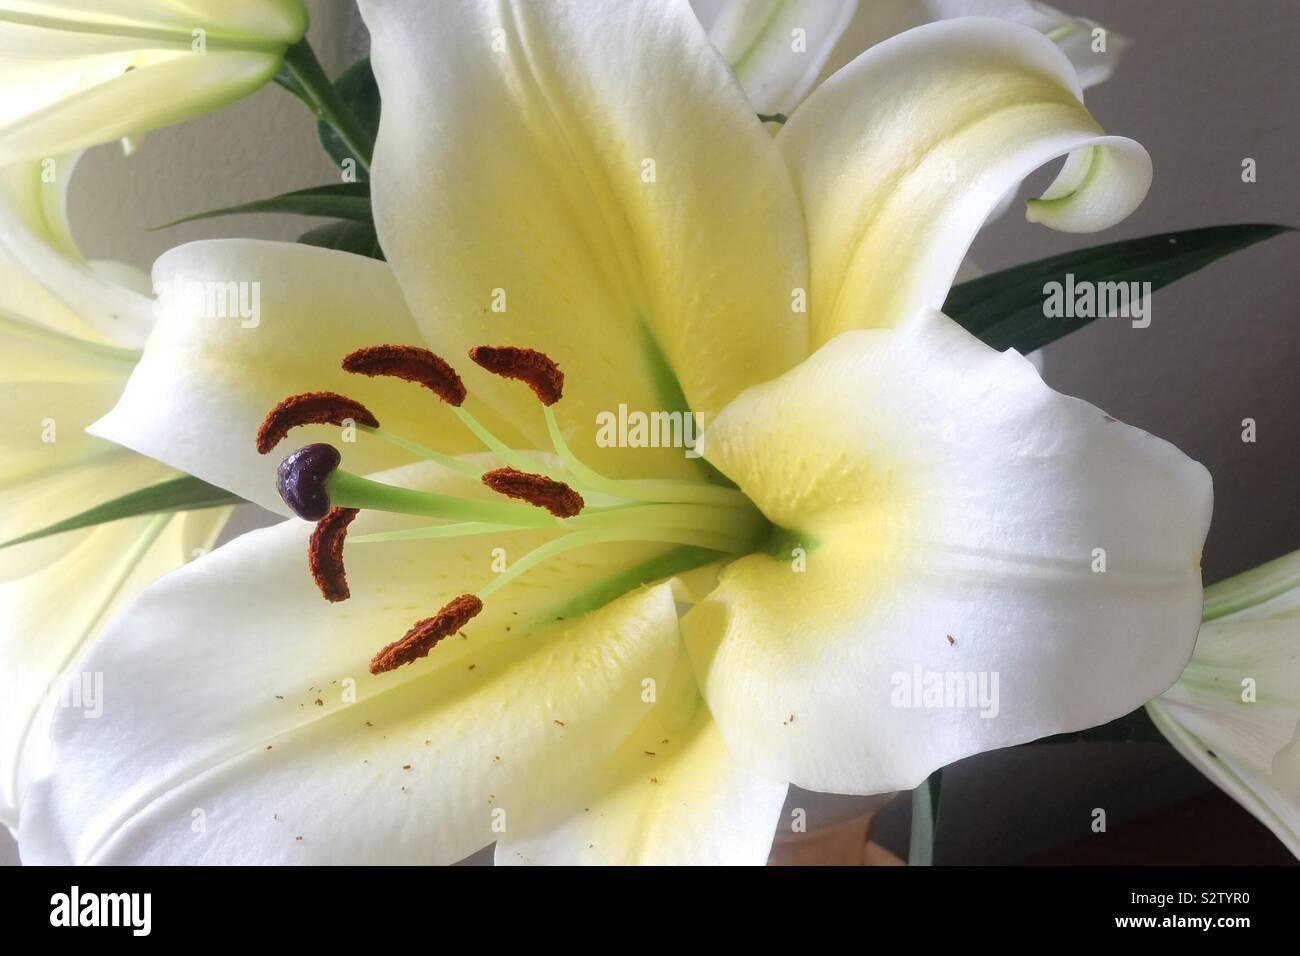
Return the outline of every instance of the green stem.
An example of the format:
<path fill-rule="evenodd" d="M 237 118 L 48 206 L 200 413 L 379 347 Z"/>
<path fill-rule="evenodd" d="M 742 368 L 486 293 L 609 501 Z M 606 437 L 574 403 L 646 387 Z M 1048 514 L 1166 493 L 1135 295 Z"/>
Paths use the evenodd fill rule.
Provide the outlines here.
<path fill-rule="evenodd" d="M 933 866 L 934 846 L 939 810 L 942 780 L 942 769 L 935 771 L 920 785 L 912 791 L 912 815 L 908 865 L 919 866 Z"/>
<path fill-rule="evenodd" d="M 318 60 L 306 37 L 286 49 L 283 65 L 300 89 L 295 91 L 313 111 L 318 118 L 332 127 L 352 153 L 357 162 L 365 171 L 369 172 L 374 150 L 374 140 L 358 121 L 348 106 L 343 101 Z"/>

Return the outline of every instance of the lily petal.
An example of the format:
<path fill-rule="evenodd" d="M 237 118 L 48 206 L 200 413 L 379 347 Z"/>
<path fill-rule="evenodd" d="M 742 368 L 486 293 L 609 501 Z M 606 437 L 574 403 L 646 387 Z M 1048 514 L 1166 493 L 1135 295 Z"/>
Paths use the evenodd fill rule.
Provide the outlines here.
<path fill-rule="evenodd" d="M 847 0 L 692 0 L 693 6 L 713 41 L 744 87 L 757 113 L 789 115 L 823 77 L 833 74 L 866 49 L 893 36 L 932 21 L 971 16 L 999 18 L 1028 25 L 1056 43 L 1074 66 L 1084 90 L 1111 78 L 1131 41 L 1091 20 L 1071 16 L 1035 0 L 871 0 L 867 3 Z"/>
<path fill-rule="evenodd" d="M 687 656 L 682 655 L 675 673 L 652 706 L 651 712 L 612 758 L 602 763 L 578 791 L 582 798 L 558 816 L 543 814 L 537 822 L 530 820 L 496 844 L 496 865 L 761 865 L 766 862 L 788 787 L 753 775 L 731 756 L 700 695 Z"/>
<path fill-rule="evenodd" d="M 993 17 L 1023 24 L 1035 30 L 1054 42 L 1068 58 L 1077 71 L 1081 87 L 1087 89 L 1110 78 L 1131 44 L 1130 40 L 1088 18 L 1076 17 L 1036 0 L 923 0 L 922 6 L 928 18 L 934 20 L 971 16 Z M 907 0 L 906 6 L 913 11 L 917 5 L 913 0 Z"/>
<path fill-rule="evenodd" d="M 4 428 L 0 433 L 0 448 L 13 449 L 13 458 L 35 466 L 32 472 L 6 482 L 2 487 L 4 507 L 0 517 L 0 542 L 9 541 L 45 527 L 58 520 L 133 491 L 176 476 L 174 472 L 159 463 L 76 430 L 76 418 L 70 415 L 57 418 L 59 441 L 47 443 L 41 440 L 41 419 L 23 422 L 24 428 Z M 4 550 L 0 581 L 26 575 L 60 558 L 94 532 L 89 527 L 35 540 Z M 88 395 L 83 389 L 67 389 L 74 400 Z"/>
<path fill-rule="evenodd" d="M 1155 723 L 1181 754 L 1261 821 L 1298 857 L 1300 853 L 1300 692 L 1300 556 L 1299 551 L 1210 586 L 1205 591 L 1205 617 L 1192 659 L 1176 684 L 1146 708 Z"/>
<path fill-rule="evenodd" d="M 1296 551 L 1209 586 L 1205 591 L 1204 617 L 1208 621 L 1220 618 L 1235 620 L 1300 619 L 1300 551 Z"/>
<path fill-rule="evenodd" d="M 104 501 L 174 476 L 157 462 L 85 433 L 84 428 L 114 403 L 139 353 L 120 344 L 141 340 L 151 321 L 149 297 L 135 290 L 140 275 L 117 263 L 86 263 L 70 237 L 66 213 L 67 188 L 76 156 L 9 168 L 0 173 L 0 378 L 6 389 L 6 412 L 0 431 L 0 490 L 5 504 L 0 519 L 0 541 L 8 541 Z M 224 522 L 228 508 L 193 514 L 134 519 L 55 535 L 5 549 L 0 567 L 0 668 L 10 685 L 0 704 L 0 822 L 15 827 L 26 779 L 23 769 L 42 738 L 37 711 L 60 673 L 72 668 L 101 625 L 149 581 L 192 557 L 193 548 L 207 548 Z"/>
<path fill-rule="evenodd" d="M 254 0 L 237 4 L 207 2 L 178 3 L 167 0 L 111 0 L 91 3 L 84 0 L 5 0 L 0 3 L 0 70 L 6 93 L 0 100 L 0 167 L 55 156 L 175 123 L 234 101 L 269 81 L 278 69 L 285 49 L 307 30 L 306 12 L 299 0 Z"/>
<path fill-rule="evenodd" d="M 340 445 L 348 470 L 364 474 L 409 461 L 411 456 L 370 435 L 357 434 L 355 444 L 341 444 L 339 428 L 312 425 L 294 431 L 293 442 L 268 455 L 257 455 L 253 439 L 264 416 L 279 400 L 296 393 L 331 389 L 356 398 L 373 411 L 385 429 L 451 454 L 475 448 L 472 439 L 438 399 L 401 380 L 351 375 L 341 370 L 341 358 L 358 347 L 379 344 L 419 344 L 423 339 L 385 262 L 306 245 L 245 240 L 195 242 L 169 251 L 154 264 L 154 281 L 162 294 L 159 319 L 145 351 L 116 406 L 89 431 L 227 489 L 280 514 L 289 513 L 276 492 L 275 468 L 293 448 L 318 440 Z M 256 301 L 258 314 L 241 319 L 227 293 L 249 305 Z M 487 415 L 505 441 L 514 433 Z M 193 297 L 183 290 L 194 287 L 201 293 Z"/>
<path fill-rule="evenodd" d="M 1199 559 L 1212 506 L 1207 472 L 1165 442 L 1109 419 L 1091 405 L 1050 392 L 1024 357 L 986 348 L 948 318 L 934 314 L 896 329 L 846 332 L 786 376 L 741 395 L 705 433 L 704 451 L 787 535 L 771 554 L 750 556 L 727 566 L 715 591 L 686 615 L 682 626 L 710 708 L 734 754 L 765 776 L 824 791 L 865 793 L 912 788 L 932 770 L 972 753 L 1099 724 L 1139 706 L 1174 682 L 1191 652 L 1201 607 Z M 930 688 L 939 681 L 938 706 L 912 690 Z"/>
<path fill-rule="evenodd" d="M 56 159 L 50 158 L 0 169 L 0 281 L 4 282 L 3 309 L 0 320 L 39 316 L 42 327 L 82 340 L 87 345 L 104 344 L 133 349 L 142 345 L 152 323 L 151 298 L 120 282 L 121 271 L 107 282 L 102 267 L 86 262 L 74 244 L 67 217 L 67 190 L 81 154 Z"/>
<path fill-rule="evenodd" d="M 77 161 L 73 158 L 28 164 L 0 171 L 0 380 L 6 384 L 7 412 L 0 426 L 0 489 L 6 505 L 0 519 L 0 541 L 10 540 L 49 524 L 53 515 L 67 515 L 171 475 L 156 463 L 86 434 L 84 429 L 114 403 L 139 353 L 113 342 L 133 339 L 149 327 L 149 299 L 101 277 L 102 269 L 86 262 L 71 240 L 66 213 L 67 184 Z M 91 532 L 79 531 L 41 540 L 6 552 L 0 580 L 27 576 L 78 545 Z"/>
<path fill-rule="evenodd" d="M 594 416 L 625 403 L 634 411 L 693 410 L 708 418 L 745 387 L 786 370 L 808 352 L 806 316 L 795 309 L 796 290 L 806 288 L 806 258 L 800 214 L 780 156 L 686 2 L 438 3 L 401 1 L 360 4 L 373 38 L 373 63 L 385 105 L 374 161 L 374 202 L 379 235 L 416 318 L 431 342 L 443 342 L 452 353 L 483 343 L 539 348 L 560 364 L 566 374 L 566 396 L 555 410 L 576 452 L 600 471 L 640 475 L 688 470 L 680 451 L 599 448 Z M 517 384 L 476 379 L 469 386 L 506 408 Z M 545 443 L 535 408 L 528 419 L 534 446 Z"/>
<path fill-rule="evenodd" d="M 790 114 L 812 88 L 831 54 L 859 7 L 858 0 L 732 0 L 724 4 L 709 28 L 709 38 L 728 63 L 758 114 Z"/>
<path fill-rule="evenodd" d="M 1249 705 L 1224 703 L 1216 708 L 1179 702 L 1174 694 L 1168 693 L 1146 705 L 1149 716 L 1179 753 L 1261 822 L 1295 855 L 1300 858 L 1300 779 L 1295 772 L 1295 711 L 1288 722 L 1275 711 L 1250 711 Z M 1259 758 L 1270 751 L 1274 758 L 1261 766 Z"/>
<path fill-rule="evenodd" d="M 1075 17 L 1036 0 L 874 0 L 862 5 L 846 30 L 840 47 L 830 59 L 829 66 L 833 72 L 863 50 L 890 37 L 929 22 L 971 16 L 999 18 L 1028 26 L 1055 42 L 1076 69 L 1082 86 L 1086 89 L 1107 80 L 1117 68 L 1131 41 L 1087 18 Z"/>
<path fill-rule="evenodd" d="M 98 640 L 81 668 L 104 675 L 104 713 L 95 721 L 58 710 L 52 720 L 50 761 L 59 770 L 30 784 L 20 826 L 25 862 L 453 862 L 486 845 L 543 804 L 570 799 L 568 788 L 619 747 L 645 718 L 644 679 L 666 686 L 682 653 L 672 584 L 643 588 L 583 614 L 614 576 L 641 562 L 645 549 L 611 545 L 583 552 L 581 560 L 550 563 L 511 584 L 508 599 L 488 600 L 481 615 L 425 659 L 390 674 L 371 676 L 365 666 L 378 647 L 453 595 L 477 589 L 489 578 L 493 547 L 515 558 L 534 540 L 528 534 L 348 545 L 346 558 L 352 599 L 336 606 L 321 600 L 306 572 L 305 548 L 311 525 L 295 520 L 245 535 L 151 586 Z M 426 464 L 384 475 L 386 481 L 456 494 L 488 494 L 475 481 Z M 394 517 L 362 511 L 348 537 L 403 526 Z"/>
<path fill-rule="evenodd" d="M 1006 21 L 964 17 L 926 25 L 876 45 L 819 87 L 775 137 L 790 164 L 806 216 L 810 249 L 812 324 L 816 344 L 852 328 L 894 326 L 922 307 L 939 309 L 976 232 L 1008 190 L 1048 160 L 1081 150 L 1031 210 L 1032 219 L 1056 229 L 1081 233 L 1103 229 L 1125 218 L 1145 196 L 1151 180 L 1150 156 L 1133 140 L 1106 136 L 1083 106 L 1076 73 L 1061 52 L 1038 32 Z"/>
<path fill-rule="evenodd" d="M 0 656 L 8 688 L 0 702 L 0 823 L 17 828 L 21 801 L 32 768 L 44 762 L 44 723 L 37 715 L 45 700 L 58 701 L 59 678 L 72 676 L 82 695 L 61 700 L 67 705 L 77 702 L 79 719 L 93 719 L 102 700 L 95 697 L 94 672 L 73 669 L 102 626 L 129 603 L 148 583 L 210 548 L 231 510 L 221 508 L 175 515 L 155 515 L 102 525 L 80 534 L 72 546 L 60 541 L 59 560 L 17 577 L 7 573 L 0 585 Z M 25 556 L 34 546 L 20 546 Z M 52 502 L 45 503 L 47 519 Z"/>

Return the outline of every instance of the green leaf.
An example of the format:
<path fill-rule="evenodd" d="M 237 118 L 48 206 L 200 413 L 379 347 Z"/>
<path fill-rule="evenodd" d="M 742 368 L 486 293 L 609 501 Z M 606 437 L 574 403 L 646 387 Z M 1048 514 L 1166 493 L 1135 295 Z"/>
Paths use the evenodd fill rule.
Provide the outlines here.
<path fill-rule="evenodd" d="M 259 213 L 286 213 L 333 218 L 365 223 L 373 222 L 369 182 L 356 182 L 325 185 L 294 191 L 269 198 L 198 213 L 155 228 L 161 229 L 193 221 L 236 214 Z"/>
<path fill-rule="evenodd" d="M 908 860 L 908 866 L 933 866 L 934 844 L 938 820 L 943 770 L 935 771 L 919 786 L 912 791 L 912 814 Z"/>
<path fill-rule="evenodd" d="M 190 476 L 181 476 L 127 494 L 40 529 L 0 544 L 1 549 L 52 535 L 142 515 L 202 509 L 243 503 L 243 499 L 227 491 Z"/>
<path fill-rule="evenodd" d="M 372 142 L 378 131 L 381 108 L 380 94 L 371 66 L 370 59 L 366 57 L 352 64 L 333 83 L 334 89 L 360 127 L 369 133 Z M 354 158 L 353 152 L 329 124 L 321 121 L 318 125 L 318 134 L 323 148 L 341 169 L 345 159 Z M 363 165 L 358 162 L 356 172 L 359 179 L 369 179 Z"/>
<path fill-rule="evenodd" d="M 302 234 L 297 240 L 302 243 L 349 252 L 384 261 L 384 255 L 380 247 L 374 226 L 370 223 L 350 222 L 341 221 L 316 227 Z"/>
<path fill-rule="evenodd" d="M 1165 738 L 1150 719 L 1144 706 L 1108 723 L 1081 731 L 1055 735 L 1032 741 L 1029 745 L 1071 743 L 1136 743 L 1165 742 Z"/>
<path fill-rule="evenodd" d="M 1219 258 L 1290 229 L 1286 226 L 1269 224 L 1242 224 L 1193 229 L 1116 242 L 1061 254 L 965 282 L 951 289 L 943 311 L 987 344 L 1001 351 L 1012 347 L 1025 354 L 1088 325 L 1094 318 L 1046 317 L 1044 286 L 1053 282 L 1066 283 L 1066 274 L 1072 274 L 1075 282 L 1150 282 L 1152 292 L 1200 269 Z"/>

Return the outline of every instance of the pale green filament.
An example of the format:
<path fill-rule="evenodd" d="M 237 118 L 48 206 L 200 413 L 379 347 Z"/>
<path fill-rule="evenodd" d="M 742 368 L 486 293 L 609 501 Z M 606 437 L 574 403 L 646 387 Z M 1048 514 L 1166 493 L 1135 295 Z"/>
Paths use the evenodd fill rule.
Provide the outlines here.
<path fill-rule="evenodd" d="M 575 532 L 553 540 L 530 551 L 516 561 L 510 568 L 477 592 L 479 598 L 484 599 L 504 587 L 526 571 L 548 559 L 571 549 L 608 542 L 640 541 L 669 543 L 695 546 L 736 554 L 747 553 L 751 548 L 751 543 L 738 538 L 726 539 L 714 535 L 682 529 L 647 529 L 631 531 L 621 529 L 599 530 Z"/>
<path fill-rule="evenodd" d="M 544 412 L 549 434 L 557 455 L 577 480 L 579 488 L 595 490 L 610 495 L 630 500 L 692 503 L 752 509 L 752 505 L 742 493 L 736 490 L 709 485 L 699 481 L 680 481 L 668 479 L 620 480 L 606 478 L 583 464 L 567 445 L 551 407 L 545 406 Z"/>
<path fill-rule="evenodd" d="M 510 532 L 522 530 L 538 530 L 534 528 L 522 529 L 517 526 L 496 524 L 483 522 L 459 522 L 442 525 L 348 536 L 348 543 L 380 543 L 397 541 L 465 537 L 500 532 Z"/>
<path fill-rule="evenodd" d="M 525 472 L 546 474 L 545 468 L 527 456 L 511 448 L 497 438 L 467 410 L 459 406 L 452 406 L 452 409 L 469 430 L 489 449 L 495 453 L 510 466 Z"/>
<path fill-rule="evenodd" d="M 476 479 L 480 477 L 482 471 L 472 463 L 450 455 L 445 454 L 377 427 L 359 425 L 358 428 L 363 431 L 428 460 Z"/>
<path fill-rule="evenodd" d="M 375 510 L 403 514 L 526 527 L 555 527 L 562 524 L 561 520 L 536 507 L 505 502 L 475 500 L 417 491 L 384 484 L 339 469 L 331 474 L 325 485 L 331 506 Z"/>
<path fill-rule="evenodd" d="M 768 523 L 758 511 L 751 506 L 745 511 L 729 508 L 721 509 L 693 504 L 647 503 L 583 513 L 565 521 L 566 526 L 587 529 L 623 528 L 628 529 L 661 528 L 679 528 L 719 534 L 730 538 L 739 537 L 754 541 L 766 530 Z"/>
<path fill-rule="evenodd" d="M 578 529 L 570 535 L 591 531 L 618 532 L 621 537 L 606 540 L 647 540 L 640 535 L 646 531 L 670 533 L 689 532 L 696 536 L 690 543 L 715 550 L 729 551 L 737 541 L 753 542 L 760 537 L 767 523 L 755 509 L 746 514 L 732 509 L 710 509 L 695 505 L 665 504 L 645 504 L 614 508 L 583 514 L 563 521 L 564 527 Z M 506 533 L 539 529 L 537 525 L 507 525 L 484 522 L 460 522 L 426 527 L 374 533 L 349 537 L 349 542 L 363 543 L 462 537 L 498 532 Z"/>

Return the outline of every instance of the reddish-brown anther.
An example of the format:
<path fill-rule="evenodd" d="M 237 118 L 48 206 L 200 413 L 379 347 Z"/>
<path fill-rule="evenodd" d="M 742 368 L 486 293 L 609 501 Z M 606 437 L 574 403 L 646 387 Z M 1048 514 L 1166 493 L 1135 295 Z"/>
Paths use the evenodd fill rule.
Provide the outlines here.
<path fill-rule="evenodd" d="M 310 424 L 325 424 L 342 425 L 349 422 L 378 428 L 379 423 L 373 414 L 362 404 L 345 396 L 330 391 L 320 391 L 288 396 L 270 410 L 259 427 L 256 438 L 257 452 L 267 455 L 294 427 Z"/>
<path fill-rule="evenodd" d="M 459 630 L 482 610 L 482 601 L 474 594 L 464 594 L 454 599 L 442 608 L 435 616 L 418 621 L 402 638 L 386 646 L 372 658 L 369 667 L 371 674 L 378 674 L 390 671 L 424 657 L 443 639 Z"/>
<path fill-rule="evenodd" d="M 523 472 L 510 467 L 504 467 L 485 473 L 481 479 L 483 484 L 495 491 L 508 497 L 524 501 L 547 510 L 556 517 L 563 518 L 573 517 L 581 512 L 586 502 L 579 493 L 563 482 L 538 474 Z"/>
<path fill-rule="evenodd" d="M 564 375 L 554 361 L 541 352 L 529 348 L 478 346 L 470 350 L 469 355 L 474 362 L 489 372 L 507 378 L 524 382 L 530 387 L 544 405 L 550 406 L 560 400 L 563 391 Z"/>
<path fill-rule="evenodd" d="M 461 406 L 468 392 L 458 374 L 444 359 L 427 349 L 415 346 L 393 345 L 377 345 L 358 349 L 346 355 L 341 364 L 345 371 L 368 376 L 389 376 L 425 386 L 445 402 L 454 406 Z"/>
<path fill-rule="evenodd" d="M 350 597 L 343 560 L 343 550 L 348 527 L 360 510 L 352 508 L 333 507 L 317 523 L 309 542 L 309 567 L 313 578 L 325 599 L 333 603 L 345 600 Z"/>

